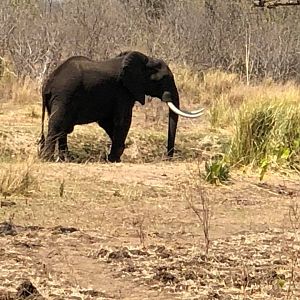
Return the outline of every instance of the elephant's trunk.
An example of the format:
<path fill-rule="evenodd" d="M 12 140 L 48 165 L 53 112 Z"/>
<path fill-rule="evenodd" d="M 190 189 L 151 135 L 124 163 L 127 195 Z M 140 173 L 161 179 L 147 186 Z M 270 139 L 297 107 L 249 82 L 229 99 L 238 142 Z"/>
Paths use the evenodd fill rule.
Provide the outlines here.
<path fill-rule="evenodd" d="M 168 139 L 167 150 L 167 154 L 169 157 L 173 157 L 176 134 L 178 119 L 178 114 L 174 113 L 171 109 L 169 109 L 169 113 L 168 132 Z M 177 90 L 174 90 L 172 96 L 170 92 L 164 92 L 162 99 L 163 101 L 168 103 L 171 102 L 179 109 L 180 108 L 179 101 L 179 96 Z"/>
<path fill-rule="evenodd" d="M 180 108 L 179 97 L 178 92 L 176 87 L 172 87 L 172 92 L 166 91 L 163 93 L 162 97 L 162 101 L 166 102 L 168 104 L 169 108 L 169 115 L 168 138 L 168 142 L 167 151 L 169 157 L 172 157 L 174 153 L 174 148 L 176 133 L 177 128 L 178 118 L 179 115 L 184 117 L 191 118 L 196 118 L 202 115 L 204 110 L 203 108 L 198 110 L 192 111 L 190 112 L 181 110 Z"/>

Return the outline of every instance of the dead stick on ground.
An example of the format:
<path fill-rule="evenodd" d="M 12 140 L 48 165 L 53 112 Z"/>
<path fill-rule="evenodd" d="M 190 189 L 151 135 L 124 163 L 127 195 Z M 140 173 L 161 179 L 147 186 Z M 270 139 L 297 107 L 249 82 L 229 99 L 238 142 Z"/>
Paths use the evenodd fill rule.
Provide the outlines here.
<path fill-rule="evenodd" d="M 253 3 L 255 7 L 259 7 L 274 8 L 278 6 L 293 6 L 300 5 L 300 0 L 254 0 Z"/>

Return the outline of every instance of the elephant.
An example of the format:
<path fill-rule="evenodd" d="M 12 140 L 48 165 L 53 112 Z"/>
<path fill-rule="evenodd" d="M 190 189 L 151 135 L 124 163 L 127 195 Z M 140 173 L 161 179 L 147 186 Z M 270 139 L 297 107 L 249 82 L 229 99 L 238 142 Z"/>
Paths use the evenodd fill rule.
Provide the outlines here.
<path fill-rule="evenodd" d="M 136 101 L 145 105 L 145 95 L 158 98 L 169 105 L 169 112 L 167 156 L 172 157 L 174 153 L 174 146 L 178 119 L 178 115 L 193 118 L 199 117 L 203 113 L 203 109 L 191 112 L 187 112 L 180 110 L 178 93 L 173 75 L 169 67 L 163 60 L 149 57 L 139 51 L 126 51 L 113 58 L 102 61 L 96 61 L 83 56 L 74 56 L 69 58 L 56 68 L 43 83 L 42 90 L 42 125 L 39 154 L 42 159 L 53 161 L 56 143 L 58 142 L 58 159 L 62 161 L 68 159 L 67 135 L 73 131 L 75 125 L 97 122 L 107 133 L 112 142 L 110 152 L 108 156 L 108 162 L 120 162 L 125 146 L 125 141 L 131 124 L 133 107 Z M 44 128 L 45 110 L 48 114 L 48 135 L 44 137 Z"/>

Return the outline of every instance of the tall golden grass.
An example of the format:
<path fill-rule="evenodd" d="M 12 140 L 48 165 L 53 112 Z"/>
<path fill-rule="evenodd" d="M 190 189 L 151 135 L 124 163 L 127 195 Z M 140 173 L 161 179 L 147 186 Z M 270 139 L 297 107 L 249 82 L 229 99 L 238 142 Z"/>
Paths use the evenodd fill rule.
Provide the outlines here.
<path fill-rule="evenodd" d="M 5 198 L 8 196 L 16 195 L 29 196 L 37 187 L 37 179 L 34 174 L 35 165 L 33 160 L 31 158 L 25 162 L 24 161 L 14 165 L 15 164 L 2 165 L 0 172 L 0 194 Z"/>

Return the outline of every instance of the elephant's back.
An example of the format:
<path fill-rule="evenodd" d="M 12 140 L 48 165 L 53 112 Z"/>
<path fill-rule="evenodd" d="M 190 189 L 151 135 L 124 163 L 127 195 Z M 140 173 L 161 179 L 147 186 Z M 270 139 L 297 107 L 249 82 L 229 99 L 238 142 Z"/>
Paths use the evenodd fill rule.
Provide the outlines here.
<path fill-rule="evenodd" d="M 90 60 L 89 58 L 82 56 L 73 56 L 68 59 L 56 68 L 49 76 L 45 82 L 43 86 L 43 94 L 52 93 L 57 93 L 59 92 L 70 93 L 80 85 L 82 64 L 85 62 L 89 62 Z"/>

